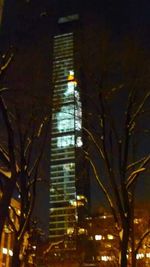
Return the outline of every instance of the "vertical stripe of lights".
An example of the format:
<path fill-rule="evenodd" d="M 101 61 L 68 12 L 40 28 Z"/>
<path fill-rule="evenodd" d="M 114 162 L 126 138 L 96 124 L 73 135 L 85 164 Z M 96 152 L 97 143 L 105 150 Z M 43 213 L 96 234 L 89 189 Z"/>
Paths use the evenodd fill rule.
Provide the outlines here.
<path fill-rule="evenodd" d="M 82 141 L 81 130 L 82 124 L 81 120 L 82 116 L 82 111 L 78 87 L 74 72 L 74 37 L 72 33 L 63 34 L 54 36 L 53 72 L 53 97 L 52 120 L 51 149 L 51 154 L 50 175 L 51 179 L 50 198 L 50 238 L 55 239 L 59 238 L 67 233 L 67 230 L 75 225 L 78 219 L 77 212 L 76 197 L 75 165 L 76 147 L 82 147 Z"/>

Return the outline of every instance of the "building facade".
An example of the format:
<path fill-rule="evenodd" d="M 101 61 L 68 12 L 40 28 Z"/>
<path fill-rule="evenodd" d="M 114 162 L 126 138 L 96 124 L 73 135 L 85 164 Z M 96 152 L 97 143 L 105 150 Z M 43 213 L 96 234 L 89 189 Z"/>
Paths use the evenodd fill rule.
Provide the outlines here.
<path fill-rule="evenodd" d="M 78 157 L 81 151 L 83 145 L 82 134 L 82 108 L 80 90 L 76 73 L 77 70 L 75 64 L 75 48 L 76 46 L 74 29 L 76 29 L 79 18 L 79 14 L 73 14 L 58 18 L 58 31 L 53 37 L 53 61 L 52 76 L 53 80 L 52 119 L 51 144 L 51 151 L 50 174 L 51 181 L 50 196 L 50 221 L 49 225 L 50 233 L 49 237 L 54 240 L 59 239 L 70 233 L 70 231 L 75 231 L 77 224 L 80 220 L 79 210 L 81 206 L 85 206 L 86 199 L 82 192 L 78 190 L 77 173 Z M 68 24 L 70 24 L 69 30 L 68 28 Z M 61 28 L 63 24 L 63 29 Z"/>
<path fill-rule="evenodd" d="M 10 267 L 11 265 L 12 258 L 13 254 L 14 236 L 14 232 L 10 224 L 6 222 L 6 223 L 3 230 L 0 247 L 0 266 Z M 20 216 L 20 203 L 14 199 L 12 199 L 11 202 L 9 209 L 9 215 L 12 221 L 13 221 L 16 228 L 18 227 L 18 217 L 16 216 Z"/>

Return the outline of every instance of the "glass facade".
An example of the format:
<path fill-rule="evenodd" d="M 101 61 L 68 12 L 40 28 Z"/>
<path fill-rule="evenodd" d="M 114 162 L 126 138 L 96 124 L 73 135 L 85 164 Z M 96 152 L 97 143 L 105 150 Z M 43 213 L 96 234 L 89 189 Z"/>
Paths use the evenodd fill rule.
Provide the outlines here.
<path fill-rule="evenodd" d="M 76 147 L 82 146 L 81 126 L 82 122 L 82 110 L 77 82 L 75 78 L 74 67 L 74 37 L 73 33 L 62 34 L 54 36 L 53 71 L 53 96 L 52 119 L 51 149 L 51 154 L 50 175 L 51 179 L 50 196 L 50 238 L 55 240 L 66 234 L 69 228 L 75 226 L 78 219 L 77 205 L 76 182 L 75 176 L 76 170 Z"/>

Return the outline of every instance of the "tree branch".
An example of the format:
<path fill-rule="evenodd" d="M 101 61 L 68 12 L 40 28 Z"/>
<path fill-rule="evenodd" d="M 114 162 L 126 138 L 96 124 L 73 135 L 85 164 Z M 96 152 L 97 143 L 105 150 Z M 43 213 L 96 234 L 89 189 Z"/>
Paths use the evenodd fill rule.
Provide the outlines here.
<path fill-rule="evenodd" d="M 95 166 L 93 162 L 89 156 L 89 155 L 85 150 L 84 152 L 86 156 L 86 157 L 90 163 L 90 164 L 92 168 L 96 179 L 99 185 L 107 200 L 111 209 L 112 213 L 114 217 L 115 223 L 116 221 L 117 226 L 119 226 L 119 223 L 116 210 L 115 210 L 113 202 L 110 196 L 110 194 L 105 187 L 100 178 L 98 174 Z"/>
<path fill-rule="evenodd" d="M 106 114 L 103 99 L 101 94 L 100 92 L 99 96 L 102 112 L 102 136 L 103 152 L 105 160 L 105 163 L 108 171 L 109 177 L 114 193 L 114 194 L 116 205 L 117 206 L 120 213 L 120 215 L 123 222 L 124 219 L 124 212 L 120 195 L 118 189 L 115 179 L 112 167 L 110 164 L 109 157 L 108 159 L 108 154 L 106 146 L 106 117 L 105 119 Z"/>
<path fill-rule="evenodd" d="M 139 249 L 140 249 L 140 248 L 142 244 L 142 243 L 146 237 L 150 234 L 150 229 L 147 229 L 143 234 L 140 239 L 135 250 L 135 254 L 137 254 Z"/>
<path fill-rule="evenodd" d="M 16 174 L 16 164 L 15 160 L 14 145 L 14 132 L 12 127 L 11 122 L 8 115 L 8 111 L 3 99 L 2 98 L 1 96 L 0 98 L 0 105 L 4 119 L 5 124 L 7 129 L 8 139 L 8 148 L 10 160 L 10 163 L 12 175 L 14 178 Z"/>
<path fill-rule="evenodd" d="M 14 56 L 14 55 L 12 52 L 9 57 L 5 63 L 0 67 L 0 77 L 2 75 L 4 71 L 6 71 L 12 60 Z"/>
<path fill-rule="evenodd" d="M 6 165 L 9 170 L 10 168 L 10 161 L 7 151 L 3 148 L 1 144 L 0 145 L 0 160 Z"/>
<path fill-rule="evenodd" d="M 130 121 L 129 126 L 130 127 L 131 127 L 133 123 L 136 119 L 137 117 L 140 113 L 142 109 L 145 104 L 145 103 L 150 96 L 150 92 L 148 92 L 145 96 L 143 100 L 140 105 L 139 105 L 137 110 L 136 111 L 133 115 Z"/>
<path fill-rule="evenodd" d="M 88 128 L 83 127 L 82 129 L 87 133 L 95 145 L 99 153 L 103 160 L 105 159 L 102 149 L 100 147 L 97 142 L 96 142 L 94 137 L 90 130 L 86 129 Z"/>
<path fill-rule="evenodd" d="M 133 168 L 138 164 L 144 161 L 147 157 L 148 156 L 144 157 L 143 158 L 136 161 L 137 162 L 132 163 L 127 166 L 127 170 L 128 170 L 133 167 Z"/>
<path fill-rule="evenodd" d="M 126 185 L 127 189 L 133 184 L 138 177 L 140 173 L 146 170 L 145 166 L 150 160 L 150 155 L 147 156 L 147 157 L 142 160 L 142 162 L 137 170 L 133 171 L 127 180 Z"/>

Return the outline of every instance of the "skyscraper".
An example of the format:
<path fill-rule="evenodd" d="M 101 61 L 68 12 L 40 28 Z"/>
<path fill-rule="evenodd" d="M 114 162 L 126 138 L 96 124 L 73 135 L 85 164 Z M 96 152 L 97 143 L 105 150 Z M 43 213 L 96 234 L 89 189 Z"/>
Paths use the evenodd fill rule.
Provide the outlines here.
<path fill-rule="evenodd" d="M 76 177 L 77 167 L 78 162 L 77 161 L 78 154 L 83 144 L 82 137 L 82 108 L 80 90 L 76 76 L 75 57 L 74 50 L 75 52 L 75 44 L 74 29 L 75 25 L 68 30 L 67 24 L 72 23 L 77 23 L 79 16 L 78 14 L 72 14 L 64 17 L 59 17 L 58 22 L 58 31 L 53 38 L 53 69 L 52 73 L 53 81 L 53 95 L 52 122 L 51 145 L 51 153 L 50 174 L 51 178 L 50 201 L 50 222 L 49 226 L 51 239 L 58 239 L 71 231 L 74 231 L 79 218 L 78 208 L 81 204 L 81 200 L 85 199 L 83 195 L 79 195 L 78 192 Z M 59 28 L 63 25 L 63 30 Z"/>
<path fill-rule="evenodd" d="M 88 169 L 83 166 L 83 134 L 81 130 L 83 114 L 85 115 L 86 106 L 83 102 L 83 87 L 86 94 L 86 88 L 82 86 L 80 76 L 83 62 L 88 53 L 88 58 L 89 62 L 84 63 L 89 66 L 84 73 L 89 72 L 91 67 L 89 63 L 94 54 L 86 52 L 89 48 L 84 51 L 85 44 L 93 48 L 93 36 L 87 34 L 90 25 L 89 20 L 92 12 L 89 7 L 84 9 L 85 2 L 67 0 L 59 1 L 54 1 L 54 5 L 50 7 L 49 1 L 29 1 L 17 3 L 10 8 L 10 1 L 5 1 L 5 14 L 3 24 L 3 33 L 7 48 L 11 43 L 16 50 L 13 64 L 10 67 L 7 87 L 15 88 L 14 93 L 22 92 L 29 95 L 32 101 L 32 96 L 41 103 L 43 113 L 44 108 L 50 105 L 49 99 L 52 93 L 52 119 L 50 149 L 44 159 L 50 159 L 50 173 L 47 174 L 47 166 L 44 165 L 42 176 L 46 177 L 50 175 L 50 183 L 51 183 L 49 196 L 50 198 L 49 235 L 51 239 L 59 239 L 70 231 L 73 231 L 80 220 L 82 216 L 81 211 L 86 201 L 85 194 L 87 197 L 90 190 L 88 177 L 82 172 Z M 43 220 L 43 209 L 39 205 L 46 207 L 45 197 L 41 191 L 41 186 L 37 195 L 37 202 L 41 204 L 36 206 L 36 214 L 45 222 L 45 217 Z M 97 24 L 95 12 L 93 16 L 92 26 Z M 96 35 L 96 30 L 91 31 Z"/>

